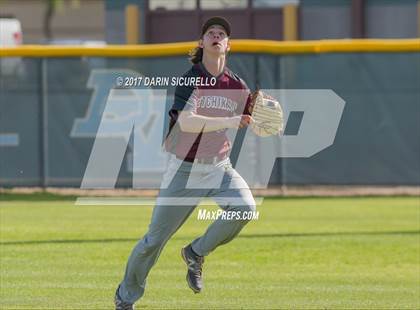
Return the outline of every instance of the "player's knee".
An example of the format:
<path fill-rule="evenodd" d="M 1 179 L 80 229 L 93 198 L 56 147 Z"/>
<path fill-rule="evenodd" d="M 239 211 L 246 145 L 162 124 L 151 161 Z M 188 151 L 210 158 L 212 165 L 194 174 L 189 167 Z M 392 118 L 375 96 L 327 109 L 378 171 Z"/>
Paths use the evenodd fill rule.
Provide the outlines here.
<path fill-rule="evenodd" d="M 256 203 L 252 196 L 247 199 L 244 199 L 240 205 L 236 208 L 242 212 L 248 213 L 252 213 L 256 212 L 257 208 L 256 207 Z"/>
<path fill-rule="evenodd" d="M 254 205 L 250 205 L 246 207 L 243 213 L 243 221 L 246 223 L 250 222 L 254 217 L 254 215 L 256 211 L 256 206 Z"/>
<path fill-rule="evenodd" d="M 253 202 L 249 204 L 244 207 L 243 211 L 247 213 L 253 213 L 257 211 L 255 210 L 257 210 L 255 201 L 253 201 Z"/>
<path fill-rule="evenodd" d="M 256 206 L 255 202 L 248 202 L 248 204 L 244 204 L 235 208 L 239 215 L 237 219 L 245 225 L 247 223 L 252 220 L 257 209 L 256 210 Z"/>
<path fill-rule="evenodd" d="M 237 203 L 228 206 L 228 210 L 238 211 L 242 212 L 246 212 L 250 213 L 251 212 L 255 212 L 257 208 L 256 207 L 256 203 L 254 199 L 252 198 L 253 199 L 248 199 L 240 201 L 237 201 Z"/>
<path fill-rule="evenodd" d="M 141 249 L 142 254 L 146 255 L 160 250 L 165 244 L 167 240 L 162 236 L 152 236 L 148 234 L 146 234 L 146 236 L 142 239 L 141 244 L 142 244 Z"/>

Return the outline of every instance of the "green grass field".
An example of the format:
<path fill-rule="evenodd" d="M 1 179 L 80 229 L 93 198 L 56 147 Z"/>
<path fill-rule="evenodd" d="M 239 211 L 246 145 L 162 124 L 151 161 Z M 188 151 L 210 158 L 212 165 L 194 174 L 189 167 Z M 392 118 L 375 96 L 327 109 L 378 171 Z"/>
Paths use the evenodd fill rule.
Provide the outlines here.
<path fill-rule="evenodd" d="M 239 237 L 229 244 L 219 248 L 207 258 L 204 266 L 205 288 L 201 294 L 193 294 L 185 282 L 186 268 L 179 254 L 180 248 L 202 233 L 210 222 L 197 220 L 196 211 L 170 241 L 149 276 L 145 297 L 137 304 L 138 308 L 219 309 L 289 308 L 296 309 L 420 309 L 420 201 L 418 197 L 374 197 L 369 198 L 292 198 L 266 199 L 259 209 L 261 218 L 248 224 Z M 138 237 L 145 234 L 153 207 L 135 206 L 75 206 L 72 199 L 57 201 L 51 196 L 32 196 L 24 201 L 21 197 L 4 195 L 0 202 L 1 236 L 1 280 L 0 309 L 48 308 L 53 309 L 112 309 L 114 291 L 123 274 L 127 258 Z"/>

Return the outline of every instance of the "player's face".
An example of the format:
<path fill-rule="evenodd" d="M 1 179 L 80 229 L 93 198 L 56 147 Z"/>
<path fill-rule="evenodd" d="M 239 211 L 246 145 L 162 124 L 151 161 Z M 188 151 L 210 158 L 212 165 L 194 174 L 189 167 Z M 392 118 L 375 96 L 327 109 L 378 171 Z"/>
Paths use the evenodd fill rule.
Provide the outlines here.
<path fill-rule="evenodd" d="M 223 27 L 218 25 L 213 25 L 206 31 L 199 43 L 200 47 L 201 47 L 207 52 L 214 54 L 224 54 L 229 51 L 230 47 L 229 38 L 226 33 Z"/>

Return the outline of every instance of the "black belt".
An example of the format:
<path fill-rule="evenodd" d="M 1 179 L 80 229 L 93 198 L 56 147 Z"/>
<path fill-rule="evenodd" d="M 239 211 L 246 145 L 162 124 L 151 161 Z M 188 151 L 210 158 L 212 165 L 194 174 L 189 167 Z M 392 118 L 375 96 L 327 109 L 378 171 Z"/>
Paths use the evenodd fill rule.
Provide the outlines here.
<path fill-rule="evenodd" d="M 179 159 L 183 161 L 188 162 L 199 164 L 215 164 L 227 158 L 227 156 L 225 155 L 223 156 L 218 156 L 207 158 L 197 158 L 193 159 L 189 158 L 185 158 L 185 159 L 178 156 L 175 156 Z"/>

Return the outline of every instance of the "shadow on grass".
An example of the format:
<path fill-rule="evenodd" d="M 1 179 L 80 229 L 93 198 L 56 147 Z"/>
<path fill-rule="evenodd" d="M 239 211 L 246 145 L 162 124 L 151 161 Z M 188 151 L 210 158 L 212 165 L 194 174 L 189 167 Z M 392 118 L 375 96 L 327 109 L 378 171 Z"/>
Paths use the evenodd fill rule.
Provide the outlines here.
<path fill-rule="evenodd" d="M 51 193 L 45 192 L 39 192 L 37 193 L 31 193 L 27 194 L 17 193 L 0 193 L 0 201 L 6 201 L 4 202 L 15 201 L 24 201 L 33 202 L 38 201 L 36 202 L 43 201 L 74 201 L 76 200 L 78 196 L 70 195 L 59 195 Z"/>
<path fill-rule="evenodd" d="M 247 234 L 239 235 L 238 238 L 244 238 L 248 239 L 259 238 L 279 238 L 312 237 L 324 237 L 347 236 L 366 236 L 409 235 L 416 235 L 420 233 L 417 229 L 412 231 L 392 231 L 350 232 L 327 232 L 305 233 L 291 233 L 269 234 Z M 140 239 L 135 238 L 110 238 L 106 239 L 72 239 L 62 240 L 58 239 L 54 240 L 33 240 L 11 241 L 0 242 L 0 246 L 15 245 L 45 244 L 56 244 L 79 243 L 105 243 L 128 242 L 133 242 Z M 189 237 L 174 237 L 175 240 L 187 240 L 192 239 Z"/>
<path fill-rule="evenodd" d="M 8 202 L 17 201 L 39 202 L 42 201 L 76 201 L 76 199 L 80 197 L 84 197 L 83 194 L 77 195 L 73 195 L 57 194 L 49 192 L 43 191 L 45 192 L 27 193 L 22 193 L 0 192 L 0 201 Z M 375 195 L 341 196 L 309 196 L 268 196 L 263 198 L 266 200 L 311 200 L 315 199 L 319 200 L 328 199 L 356 200 L 361 199 L 373 199 L 382 198 L 391 199 L 412 198 L 417 196 L 401 195 L 396 195 L 392 196 L 386 195 Z M 127 196 L 127 198 L 138 198 L 138 196 Z M 109 198 L 113 198 L 111 195 Z M 118 195 L 115 197 L 119 197 Z"/>

